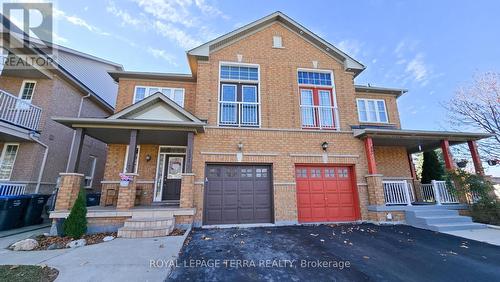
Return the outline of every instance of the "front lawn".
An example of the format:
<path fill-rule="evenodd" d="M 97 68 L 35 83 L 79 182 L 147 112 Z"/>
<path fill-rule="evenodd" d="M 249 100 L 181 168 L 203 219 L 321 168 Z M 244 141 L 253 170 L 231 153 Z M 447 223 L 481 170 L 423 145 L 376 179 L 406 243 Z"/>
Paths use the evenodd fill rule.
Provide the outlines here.
<path fill-rule="evenodd" d="M 56 269 L 45 266 L 21 265 L 0 265 L 0 281 L 13 282 L 29 282 L 33 281 L 48 282 L 54 281 L 57 277 L 59 272 Z"/>

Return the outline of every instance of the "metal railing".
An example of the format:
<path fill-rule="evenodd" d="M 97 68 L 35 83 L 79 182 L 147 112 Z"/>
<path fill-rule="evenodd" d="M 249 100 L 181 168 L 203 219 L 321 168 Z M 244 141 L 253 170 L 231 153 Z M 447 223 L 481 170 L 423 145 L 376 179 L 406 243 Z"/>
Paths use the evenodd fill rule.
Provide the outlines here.
<path fill-rule="evenodd" d="M 12 196 L 21 195 L 25 194 L 26 190 L 26 184 L 20 184 L 4 183 L 0 183 L 0 196 Z"/>
<path fill-rule="evenodd" d="M 260 122 L 259 117 L 259 103 L 253 102 L 219 102 L 219 112 L 220 116 L 219 123 L 221 125 L 246 126 L 259 126 Z"/>
<path fill-rule="evenodd" d="M 383 181 L 384 195 L 386 205 L 410 205 L 415 200 L 413 191 L 411 184 L 406 181 Z"/>
<path fill-rule="evenodd" d="M 447 181 L 440 181 L 432 180 L 430 184 L 421 184 L 419 193 L 421 197 L 423 202 L 427 202 L 430 203 L 434 202 L 438 205 L 445 204 L 455 204 L 460 203 L 456 196 L 450 190 L 446 182 Z"/>
<path fill-rule="evenodd" d="M 433 185 L 431 184 L 421 184 L 420 187 L 421 190 L 420 191 L 421 197 L 423 202 L 435 202 L 434 191 Z"/>
<path fill-rule="evenodd" d="M 300 105 L 301 113 L 301 117 L 302 127 L 305 128 L 330 129 L 339 129 L 339 125 L 338 123 L 339 119 L 338 114 L 338 110 L 336 107 L 328 106 L 304 105 Z"/>
<path fill-rule="evenodd" d="M 2 90 L 0 90 L 0 120 L 2 120 L 21 127 L 32 130 L 38 130 L 39 125 L 42 111 L 40 107 L 35 106 L 30 103 L 23 100 L 13 95 Z"/>

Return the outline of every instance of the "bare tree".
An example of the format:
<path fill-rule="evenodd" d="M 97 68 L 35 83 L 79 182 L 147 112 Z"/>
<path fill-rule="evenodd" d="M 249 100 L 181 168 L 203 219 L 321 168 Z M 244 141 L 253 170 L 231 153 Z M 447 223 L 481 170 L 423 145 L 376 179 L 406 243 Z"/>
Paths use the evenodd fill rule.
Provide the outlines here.
<path fill-rule="evenodd" d="M 450 123 L 453 128 L 465 131 L 481 131 L 493 134 L 493 137 L 479 141 L 478 146 L 481 156 L 484 160 L 493 159 L 500 159 L 500 73 L 491 72 L 475 75 L 471 84 L 459 88 L 449 102 L 444 105 L 448 112 L 448 118 Z M 457 148 L 462 156 L 463 151 Z"/>

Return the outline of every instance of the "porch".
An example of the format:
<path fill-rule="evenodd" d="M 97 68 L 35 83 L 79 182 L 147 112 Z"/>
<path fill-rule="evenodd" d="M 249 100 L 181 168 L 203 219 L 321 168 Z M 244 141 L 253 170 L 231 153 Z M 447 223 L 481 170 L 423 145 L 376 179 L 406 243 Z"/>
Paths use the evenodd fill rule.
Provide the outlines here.
<path fill-rule="evenodd" d="M 355 130 L 354 136 L 364 141 L 369 173 L 366 177 L 368 186 L 369 202 L 369 211 L 385 211 L 389 207 L 393 210 L 407 210 L 403 207 L 422 206 L 449 206 L 454 205 L 458 207 L 466 203 L 466 199 L 459 199 L 450 191 L 447 182 L 434 180 L 430 183 L 421 184 L 417 178 L 411 154 L 440 148 L 442 151 L 446 170 L 451 170 L 456 167 L 450 150 L 450 146 L 467 143 L 471 153 L 476 173 L 483 174 L 483 170 L 477 149 L 476 140 L 489 137 L 492 135 L 481 133 L 469 133 L 388 129 L 370 128 Z M 390 153 L 380 154 L 383 148 Z"/>

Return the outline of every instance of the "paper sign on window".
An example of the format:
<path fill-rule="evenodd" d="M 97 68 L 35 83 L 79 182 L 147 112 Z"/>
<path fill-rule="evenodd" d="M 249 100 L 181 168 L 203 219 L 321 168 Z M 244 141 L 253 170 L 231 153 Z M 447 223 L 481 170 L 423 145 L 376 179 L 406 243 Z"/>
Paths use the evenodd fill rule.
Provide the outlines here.
<path fill-rule="evenodd" d="M 167 178 L 170 179 L 181 179 L 182 175 L 183 159 L 182 157 L 170 157 L 168 161 L 168 167 Z"/>

